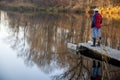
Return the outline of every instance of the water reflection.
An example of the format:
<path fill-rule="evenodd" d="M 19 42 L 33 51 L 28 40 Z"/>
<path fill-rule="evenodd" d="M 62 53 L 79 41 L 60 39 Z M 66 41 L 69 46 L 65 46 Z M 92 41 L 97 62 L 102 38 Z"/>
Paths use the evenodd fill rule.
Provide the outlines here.
<path fill-rule="evenodd" d="M 25 64 L 30 67 L 34 67 L 32 66 L 35 65 L 40 68 L 40 70 L 44 72 L 45 73 L 50 74 L 53 76 L 53 74 L 58 74 L 62 72 L 56 71 L 54 70 L 56 69 L 60 69 L 58 70 L 64 69 L 63 72 L 66 71 L 65 73 L 61 75 L 57 75 L 52 78 L 62 80 L 65 80 L 69 79 L 78 80 L 84 78 L 84 76 L 82 77 L 80 76 L 84 75 L 88 76 L 85 78 L 90 78 L 91 66 L 90 61 L 91 63 L 91 59 L 85 58 L 84 58 L 80 55 L 81 56 L 76 56 L 69 53 L 66 46 L 67 42 L 78 43 L 82 42 L 86 42 L 91 39 L 91 31 L 90 27 L 91 19 L 91 15 L 87 14 L 83 14 L 79 15 L 75 14 L 41 14 L 43 13 L 36 15 L 32 14 L 18 13 L 8 12 L 1 11 L 1 23 L 6 25 L 9 27 L 5 28 L 8 34 L 6 40 L 12 48 L 13 49 L 17 51 L 17 57 L 19 57 L 23 59 Z M 102 27 L 103 25 L 102 32 L 102 43 L 113 48 L 120 50 L 120 31 L 119 33 L 120 25 L 120 21 L 118 18 L 117 20 L 112 18 L 105 18 L 104 17 Z M 88 66 L 90 67 L 85 67 Z"/>

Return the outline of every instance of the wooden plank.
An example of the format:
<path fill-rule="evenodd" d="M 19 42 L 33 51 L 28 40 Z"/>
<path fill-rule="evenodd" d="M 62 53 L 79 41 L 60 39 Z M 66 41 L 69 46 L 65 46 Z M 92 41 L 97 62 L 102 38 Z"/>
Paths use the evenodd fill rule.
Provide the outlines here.
<path fill-rule="evenodd" d="M 67 48 L 74 50 L 77 50 L 77 44 L 69 43 L 67 43 Z"/>
<path fill-rule="evenodd" d="M 80 42 L 79 47 L 84 47 L 88 48 L 88 49 L 100 54 L 103 55 L 116 59 L 120 61 L 120 51 L 119 51 L 115 49 L 111 49 L 113 48 L 103 46 L 103 45 L 99 47 L 91 47 L 91 44 L 87 43 L 81 43 Z"/>
<path fill-rule="evenodd" d="M 108 60 L 109 58 L 108 63 L 119 67 L 120 67 L 120 51 L 115 49 L 113 49 L 109 47 L 103 46 L 103 45 L 99 47 L 91 47 L 91 43 L 79 43 L 78 45 L 76 44 L 71 43 L 67 44 L 67 46 L 68 48 L 73 50 L 77 52 L 79 49 L 80 54 L 81 54 L 88 57 L 97 59 L 98 60 L 102 60 L 100 61 L 104 60 L 103 57 L 103 56 L 107 58 Z"/>
<path fill-rule="evenodd" d="M 120 67 L 120 51 L 113 49 L 109 47 L 103 47 L 105 46 L 97 47 L 91 47 L 91 44 L 87 43 L 80 43 L 79 46 L 80 49 L 87 49 L 83 51 L 80 51 L 80 53 L 86 56 L 97 59 L 98 60 L 103 60 L 103 56 L 104 56 L 109 59 L 108 62 L 110 64 Z"/>

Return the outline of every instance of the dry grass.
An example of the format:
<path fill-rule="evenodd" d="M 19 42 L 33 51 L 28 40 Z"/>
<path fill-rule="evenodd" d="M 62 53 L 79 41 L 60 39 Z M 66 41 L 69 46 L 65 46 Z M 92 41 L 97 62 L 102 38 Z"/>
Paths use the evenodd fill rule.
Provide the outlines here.
<path fill-rule="evenodd" d="M 18 1 L 10 3 L 5 1 L 2 1 L 0 4 L 1 5 L 2 5 L 10 7 L 30 7 L 35 8 L 36 6 L 30 3 L 28 3 L 16 2 Z"/>

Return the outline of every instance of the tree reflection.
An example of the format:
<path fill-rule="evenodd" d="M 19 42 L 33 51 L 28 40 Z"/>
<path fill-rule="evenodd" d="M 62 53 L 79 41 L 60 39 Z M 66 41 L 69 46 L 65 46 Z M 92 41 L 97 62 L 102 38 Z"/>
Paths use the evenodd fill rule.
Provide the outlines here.
<path fill-rule="evenodd" d="M 29 66 L 33 66 L 35 64 L 45 72 L 48 73 L 52 72 L 55 68 L 63 68 L 68 67 L 67 71 L 63 74 L 54 77 L 54 79 L 60 79 L 58 80 L 64 79 L 62 80 L 68 79 L 73 80 L 77 80 L 85 78 L 90 79 L 91 67 L 91 59 L 80 56 L 82 55 L 77 56 L 70 54 L 69 53 L 66 46 L 67 42 L 78 43 L 82 42 L 86 42 L 91 39 L 91 28 L 90 30 L 91 16 L 88 14 L 83 14 L 79 15 L 75 14 L 42 14 L 42 13 L 38 15 L 29 15 L 17 13 L 10 13 L 12 12 L 8 13 L 9 21 L 9 30 L 10 36 L 9 34 L 8 40 L 11 44 L 12 48 L 18 51 L 17 55 L 25 60 L 25 64 Z M 120 37 L 119 26 L 120 20 L 110 19 L 104 18 L 103 21 L 102 36 L 103 34 L 103 44 L 108 45 L 113 48 L 120 49 Z"/>
<path fill-rule="evenodd" d="M 81 55 L 78 56 L 74 58 L 76 59 L 76 60 L 72 66 L 71 63 L 69 69 L 65 72 L 63 74 L 54 76 L 53 80 L 54 79 L 55 80 L 86 80 L 90 79 L 90 68 L 92 67 L 88 67 L 88 66 L 92 66 L 88 64 L 88 59 L 86 59 Z M 89 61 L 91 61 L 90 58 Z M 85 61 L 87 60 L 87 62 Z M 87 64 L 87 67 L 86 65 Z"/>

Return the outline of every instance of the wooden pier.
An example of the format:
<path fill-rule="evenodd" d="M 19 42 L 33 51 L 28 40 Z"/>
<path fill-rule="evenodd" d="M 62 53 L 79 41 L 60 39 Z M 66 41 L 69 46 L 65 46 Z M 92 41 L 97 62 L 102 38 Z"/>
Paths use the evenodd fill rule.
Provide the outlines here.
<path fill-rule="evenodd" d="M 109 47 L 102 45 L 100 47 L 96 46 L 97 47 L 91 47 L 91 44 L 89 43 L 82 43 L 76 44 L 68 43 L 67 46 L 68 48 L 73 50 L 76 51 L 76 54 L 80 54 L 79 53 L 85 56 L 98 60 L 104 61 L 115 66 L 120 67 L 120 51 L 115 49 L 113 49 Z"/>

